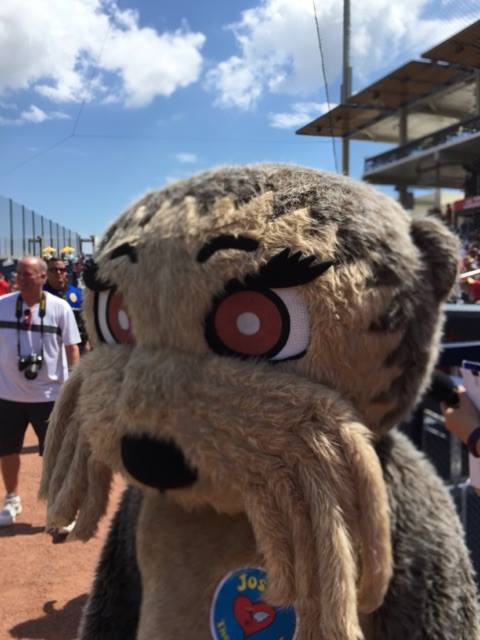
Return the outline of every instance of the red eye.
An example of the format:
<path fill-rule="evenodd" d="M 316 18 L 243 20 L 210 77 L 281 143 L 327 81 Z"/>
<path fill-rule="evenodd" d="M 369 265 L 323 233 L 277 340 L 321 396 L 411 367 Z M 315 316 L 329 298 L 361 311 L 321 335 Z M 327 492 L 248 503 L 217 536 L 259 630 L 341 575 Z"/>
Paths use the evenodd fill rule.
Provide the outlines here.
<path fill-rule="evenodd" d="M 242 290 L 231 294 L 220 300 L 207 320 L 207 341 L 217 353 L 231 353 L 243 356 L 262 356 L 270 357 L 279 352 L 288 338 L 290 326 L 289 314 L 282 300 L 272 291 Z"/>
<path fill-rule="evenodd" d="M 124 303 L 122 294 L 114 290 L 107 290 L 97 293 L 96 298 L 96 314 L 97 326 L 101 339 L 108 344 L 122 343 L 123 344 L 130 344 L 134 343 L 134 338 L 131 332 L 131 325 L 129 316 Z"/>

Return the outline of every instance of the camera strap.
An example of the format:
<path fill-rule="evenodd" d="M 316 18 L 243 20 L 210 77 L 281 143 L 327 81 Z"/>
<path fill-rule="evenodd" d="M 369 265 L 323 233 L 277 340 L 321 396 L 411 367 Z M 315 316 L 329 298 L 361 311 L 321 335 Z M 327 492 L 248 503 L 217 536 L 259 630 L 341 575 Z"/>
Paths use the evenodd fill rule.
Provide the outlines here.
<path fill-rule="evenodd" d="M 16 309 L 17 331 L 17 351 L 19 359 L 21 357 L 20 336 L 21 325 L 21 321 L 23 314 L 23 300 L 19 294 L 16 301 Z M 42 292 L 39 305 L 40 329 L 41 338 L 40 355 L 43 357 L 44 323 L 43 325 L 44 318 L 46 314 L 46 296 L 44 292 Z"/>

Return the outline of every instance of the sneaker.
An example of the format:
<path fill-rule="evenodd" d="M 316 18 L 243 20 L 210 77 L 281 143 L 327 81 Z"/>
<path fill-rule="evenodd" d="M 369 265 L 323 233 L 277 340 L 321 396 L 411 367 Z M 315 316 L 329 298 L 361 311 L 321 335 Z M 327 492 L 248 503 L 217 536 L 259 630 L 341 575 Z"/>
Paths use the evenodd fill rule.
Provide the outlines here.
<path fill-rule="evenodd" d="M 22 508 L 21 501 L 19 496 L 8 496 L 5 500 L 4 507 L 0 513 L 0 527 L 12 525 L 16 521 L 16 516 L 22 512 Z"/>

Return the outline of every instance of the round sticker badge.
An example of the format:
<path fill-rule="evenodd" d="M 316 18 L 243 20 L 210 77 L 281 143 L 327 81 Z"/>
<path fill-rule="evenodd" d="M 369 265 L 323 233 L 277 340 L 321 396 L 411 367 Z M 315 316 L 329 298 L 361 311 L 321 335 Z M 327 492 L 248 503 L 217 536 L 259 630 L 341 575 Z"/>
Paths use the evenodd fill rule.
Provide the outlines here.
<path fill-rule="evenodd" d="M 71 302 L 75 303 L 77 300 L 77 295 L 73 292 L 72 291 L 69 295 L 69 298 Z"/>
<path fill-rule="evenodd" d="M 267 587 L 267 578 L 264 570 L 256 568 L 242 568 L 229 574 L 221 581 L 216 590 L 212 602 L 210 616 L 210 626 L 213 640 L 295 640 L 297 623 L 296 615 L 293 608 L 280 608 L 269 605 L 262 599 Z"/>

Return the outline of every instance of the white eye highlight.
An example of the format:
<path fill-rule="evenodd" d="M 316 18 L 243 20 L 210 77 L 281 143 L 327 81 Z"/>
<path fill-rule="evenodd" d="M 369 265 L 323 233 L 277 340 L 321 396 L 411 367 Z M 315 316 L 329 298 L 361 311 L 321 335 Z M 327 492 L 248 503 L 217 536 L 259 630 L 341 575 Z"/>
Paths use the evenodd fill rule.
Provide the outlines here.
<path fill-rule="evenodd" d="M 124 310 L 120 310 L 118 313 L 118 321 L 120 326 L 124 331 L 128 331 L 130 328 L 130 324 L 129 319 L 127 314 Z"/>
<path fill-rule="evenodd" d="M 259 332 L 260 326 L 260 318 L 254 313 L 248 312 L 244 312 L 239 315 L 236 321 L 237 329 L 238 327 L 239 332 L 245 335 L 253 335 Z"/>

